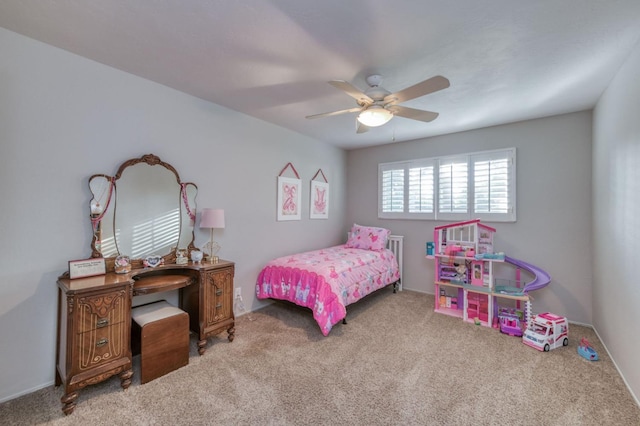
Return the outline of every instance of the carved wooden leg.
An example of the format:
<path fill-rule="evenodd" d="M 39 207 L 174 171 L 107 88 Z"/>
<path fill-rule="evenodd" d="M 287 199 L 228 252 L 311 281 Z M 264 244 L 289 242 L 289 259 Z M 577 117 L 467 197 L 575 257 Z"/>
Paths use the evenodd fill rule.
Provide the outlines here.
<path fill-rule="evenodd" d="M 235 328 L 236 327 L 232 326 L 228 329 L 227 328 L 228 336 L 228 341 L 231 342 L 234 340 L 235 336 Z"/>
<path fill-rule="evenodd" d="M 207 340 L 205 339 L 198 341 L 198 351 L 199 355 L 203 356 L 206 350 Z"/>
<path fill-rule="evenodd" d="M 72 413 L 76 405 L 75 401 L 76 401 L 79 395 L 78 392 L 75 391 L 68 394 L 65 394 L 61 399 L 62 404 L 63 404 L 62 410 L 66 416 Z"/>
<path fill-rule="evenodd" d="M 119 377 L 121 381 L 121 387 L 126 390 L 131 384 L 132 381 L 133 371 L 134 370 L 130 369 L 120 373 Z"/>

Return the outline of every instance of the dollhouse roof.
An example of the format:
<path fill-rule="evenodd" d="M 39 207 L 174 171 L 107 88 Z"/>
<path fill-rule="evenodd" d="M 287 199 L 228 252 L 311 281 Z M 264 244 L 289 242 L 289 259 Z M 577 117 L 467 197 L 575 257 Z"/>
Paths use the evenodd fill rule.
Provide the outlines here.
<path fill-rule="evenodd" d="M 496 229 L 481 223 L 480 219 L 476 219 L 472 220 L 454 223 L 435 227 L 434 229 L 437 230 L 445 229 L 464 226 L 475 224 L 480 227 L 487 230 L 492 232 L 496 232 Z"/>

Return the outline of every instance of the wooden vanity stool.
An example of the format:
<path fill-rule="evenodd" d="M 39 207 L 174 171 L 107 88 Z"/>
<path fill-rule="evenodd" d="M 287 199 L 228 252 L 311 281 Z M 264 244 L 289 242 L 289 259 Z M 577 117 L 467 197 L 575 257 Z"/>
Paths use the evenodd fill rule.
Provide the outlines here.
<path fill-rule="evenodd" d="M 146 383 L 188 364 L 189 358 L 189 314 L 163 300 L 132 308 L 132 355 L 140 354 L 141 384 Z"/>

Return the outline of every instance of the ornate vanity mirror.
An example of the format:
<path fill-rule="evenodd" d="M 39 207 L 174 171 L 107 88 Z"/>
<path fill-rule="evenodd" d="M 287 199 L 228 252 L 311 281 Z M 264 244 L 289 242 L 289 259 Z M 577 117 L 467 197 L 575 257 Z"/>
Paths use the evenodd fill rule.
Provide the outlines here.
<path fill-rule="evenodd" d="M 192 183 L 181 182 L 178 172 L 169 164 L 162 161 L 155 155 L 150 154 L 124 162 L 113 177 L 102 174 L 97 174 L 90 177 L 89 186 L 93 196 L 91 200 L 91 221 L 93 229 L 92 247 L 92 257 L 105 257 L 108 270 L 112 270 L 116 256 L 129 256 L 133 269 L 143 267 L 143 260 L 151 256 L 163 257 L 164 263 L 175 263 L 177 249 L 193 250 L 197 186 Z"/>

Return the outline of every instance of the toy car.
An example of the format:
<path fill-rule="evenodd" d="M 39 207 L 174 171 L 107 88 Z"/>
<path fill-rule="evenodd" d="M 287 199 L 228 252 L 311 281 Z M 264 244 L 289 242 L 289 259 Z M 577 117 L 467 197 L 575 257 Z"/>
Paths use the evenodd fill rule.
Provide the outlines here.
<path fill-rule="evenodd" d="M 523 343 L 538 350 L 547 352 L 560 346 L 568 346 L 568 319 L 548 312 L 535 315 L 531 322 L 531 326 L 526 329 L 523 338 Z"/>
<path fill-rule="evenodd" d="M 599 359 L 597 353 L 586 339 L 582 338 L 578 346 L 577 351 L 579 355 L 588 360 L 592 361 L 596 361 Z"/>

